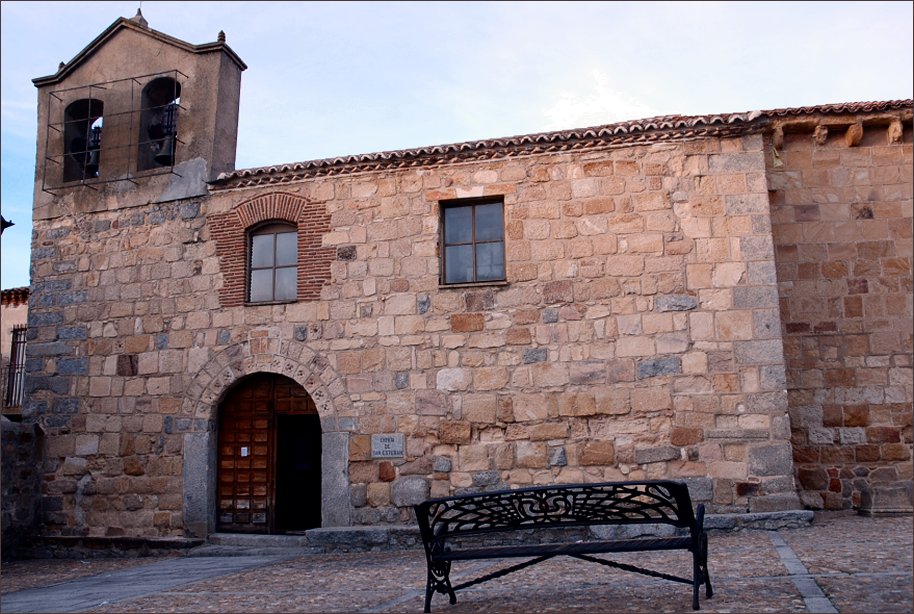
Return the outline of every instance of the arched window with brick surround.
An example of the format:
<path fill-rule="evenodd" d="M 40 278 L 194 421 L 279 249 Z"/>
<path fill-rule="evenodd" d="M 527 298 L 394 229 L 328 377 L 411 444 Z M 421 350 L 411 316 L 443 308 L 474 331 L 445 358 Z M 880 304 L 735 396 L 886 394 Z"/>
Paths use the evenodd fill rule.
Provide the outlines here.
<path fill-rule="evenodd" d="M 322 245 L 324 235 L 330 231 L 330 215 L 324 202 L 313 202 L 296 194 L 277 192 L 269 192 L 239 203 L 226 212 L 209 215 L 206 222 L 215 240 L 223 281 L 218 291 L 220 303 L 223 307 L 239 306 L 245 304 L 267 304 L 273 302 L 312 301 L 320 299 L 322 288 L 331 280 L 331 265 L 338 257 L 338 248 Z M 275 255 L 272 261 L 265 259 L 262 265 L 258 251 L 255 267 L 252 248 L 256 242 L 258 248 Z M 292 237 L 282 236 L 290 232 L 294 234 L 297 262 L 289 262 L 287 245 L 291 244 Z M 295 285 L 293 290 L 287 283 L 293 267 L 295 271 Z M 262 234 L 273 236 L 253 240 Z M 277 259 L 275 250 L 278 246 L 280 253 Z M 273 251 L 266 249 L 272 243 Z"/>
<path fill-rule="evenodd" d="M 252 303 L 286 301 L 294 301 L 297 297 L 298 248 L 297 229 L 294 225 L 282 222 L 265 222 L 248 231 L 248 281 L 247 300 Z"/>

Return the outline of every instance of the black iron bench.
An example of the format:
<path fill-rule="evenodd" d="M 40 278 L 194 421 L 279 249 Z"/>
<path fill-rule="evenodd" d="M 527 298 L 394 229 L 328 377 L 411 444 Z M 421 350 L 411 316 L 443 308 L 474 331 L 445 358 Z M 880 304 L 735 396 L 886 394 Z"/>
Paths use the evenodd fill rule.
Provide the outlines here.
<path fill-rule="evenodd" d="M 456 591 L 502 576 L 560 555 L 692 585 L 692 609 L 699 609 L 699 588 L 704 583 L 708 599 L 713 595 L 707 567 L 707 535 L 703 530 L 704 506 L 700 503 L 694 513 L 687 485 L 674 481 L 624 482 L 541 486 L 432 499 L 414 506 L 425 550 L 428 570 L 424 612 L 429 613 L 432 595 L 436 592 L 449 595 L 451 604 L 456 603 Z M 688 550 L 692 556 L 692 579 L 685 578 L 593 556 L 597 554 L 665 550 Z M 454 586 L 450 585 L 450 573 L 452 561 L 496 558 L 533 557 L 529 560 Z M 602 537 L 587 528 L 598 525 L 671 525 L 658 527 L 663 535 L 642 534 L 631 537 Z M 619 532 L 639 533 L 622 528 Z M 655 527 L 636 527 L 647 531 Z"/>

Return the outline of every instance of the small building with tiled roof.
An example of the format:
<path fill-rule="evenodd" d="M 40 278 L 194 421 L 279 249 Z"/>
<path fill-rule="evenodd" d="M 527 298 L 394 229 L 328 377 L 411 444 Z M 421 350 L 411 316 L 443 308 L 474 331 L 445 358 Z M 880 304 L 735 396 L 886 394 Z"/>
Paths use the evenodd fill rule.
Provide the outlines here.
<path fill-rule="evenodd" d="M 21 412 L 23 386 L 24 382 L 24 345 L 26 338 L 26 328 L 28 309 L 29 287 L 20 287 L 0 290 L 0 402 L 2 402 L 2 412 L 4 416 L 19 416 Z"/>
<path fill-rule="evenodd" d="M 36 176 L 26 420 L 40 424 L 47 438 L 40 533 L 46 536 L 206 537 L 214 532 L 284 533 L 334 527 L 411 525 L 412 505 L 429 497 L 538 484 L 665 478 L 683 480 L 712 513 L 759 514 L 774 521 L 784 511 L 855 508 L 872 513 L 911 509 L 912 193 L 912 100 L 867 102 L 689 117 L 667 116 L 588 128 L 236 170 L 234 166 L 241 61 L 224 42 L 188 46 L 135 20 L 120 20 L 54 76 L 39 80 L 39 160 L 48 160 Z"/>

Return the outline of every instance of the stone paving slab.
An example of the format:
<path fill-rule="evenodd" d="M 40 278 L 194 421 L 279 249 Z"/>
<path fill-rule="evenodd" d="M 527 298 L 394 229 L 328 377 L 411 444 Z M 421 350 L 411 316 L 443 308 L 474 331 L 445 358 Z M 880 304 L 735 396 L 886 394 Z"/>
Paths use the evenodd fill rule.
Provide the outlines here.
<path fill-rule="evenodd" d="M 90 612 L 422 612 L 425 571 L 424 552 L 416 550 L 344 554 L 309 554 L 292 558 L 246 557 L 188 557 L 127 569 L 122 577 L 113 572 L 36 590 L 14 592 L 3 596 L 2 612 L 27 611 L 63 612 L 102 584 L 108 586 L 107 603 L 88 606 Z M 821 515 L 811 526 L 777 531 L 753 530 L 711 533 L 709 564 L 715 593 L 712 599 L 700 598 L 703 612 L 912 612 L 912 517 L 865 518 L 854 515 Z M 444 595 L 434 595 L 431 610 L 436 613 L 503 612 L 520 614 L 562 612 L 692 612 L 690 586 L 629 573 L 568 558 L 558 558 L 459 592 L 457 605 L 451 606 Z M 627 553 L 614 559 L 689 577 L 691 571 L 690 557 L 684 552 Z M 516 561 L 471 561 L 453 565 L 452 578 L 455 584 L 509 565 Z M 135 585 L 133 593 L 114 591 L 114 585 L 138 582 L 142 576 L 159 577 L 159 587 Z M 41 610 L 15 609 L 23 593 L 30 593 L 31 604 L 43 606 Z M 208 577 L 192 576 L 194 565 L 203 570 L 212 562 Z"/>
<path fill-rule="evenodd" d="M 111 603 L 118 603 L 153 593 L 165 592 L 190 582 L 197 582 L 211 577 L 234 573 L 244 569 L 274 564 L 288 557 L 279 556 L 257 557 L 217 557 L 177 558 L 92 576 L 41 588 L 34 588 L 3 595 L 0 608 L 4 612 L 82 612 Z"/>

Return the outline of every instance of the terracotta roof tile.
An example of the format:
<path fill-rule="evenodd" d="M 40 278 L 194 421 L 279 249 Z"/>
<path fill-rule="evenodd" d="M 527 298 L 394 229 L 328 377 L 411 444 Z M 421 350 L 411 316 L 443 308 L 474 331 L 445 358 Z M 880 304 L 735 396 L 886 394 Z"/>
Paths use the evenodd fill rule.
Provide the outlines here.
<path fill-rule="evenodd" d="M 4 289 L 0 293 L 0 303 L 4 306 L 16 306 L 28 303 L 29 293 L 29 287 L 18 287 L 20 288 Z"/>
<path fill-rule="evenodd" d="M 357 173 L 388 169 L 439 165 L 457 161 L 469 161 L 633 144 L 681 140 L 709 136 L 737 136 L 762 130 L 772 119 L 802 116 L 884 112 L 911 109 L 912 99 L 888 101 L 847 103 L 761 111 L 694 116 L 668 115 L 587 128 L 522 135 L 401 150 L 346 156 L 244 169 L 221 174 L 210 186 L 215 190 L 294 182 L 308 177 Z"/>

